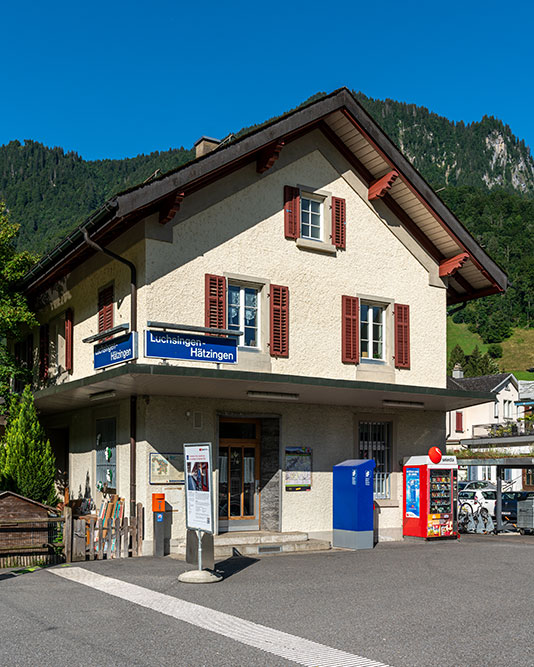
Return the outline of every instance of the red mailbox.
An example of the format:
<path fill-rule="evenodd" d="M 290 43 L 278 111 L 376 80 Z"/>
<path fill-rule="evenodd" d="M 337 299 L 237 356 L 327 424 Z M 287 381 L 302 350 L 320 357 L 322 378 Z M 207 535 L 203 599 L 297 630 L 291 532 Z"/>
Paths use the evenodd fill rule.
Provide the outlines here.
<path fill-rule="evenodd" d="M 152 493 L 152 512 L 165 512 L 165 493 Z"/>

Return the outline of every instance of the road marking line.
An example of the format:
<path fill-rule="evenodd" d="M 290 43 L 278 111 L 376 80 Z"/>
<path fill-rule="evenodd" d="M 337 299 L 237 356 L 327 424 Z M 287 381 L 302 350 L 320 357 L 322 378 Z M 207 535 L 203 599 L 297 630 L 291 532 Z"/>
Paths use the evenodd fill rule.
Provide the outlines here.
<path fill-rule="evenodd" d="M 193 625 L 286 659 L 307 667 L 388 667 L 385 664 L 371 660 L 277 630 L 193 603 L 113 578 L 101 575 L 79 567 L 48 570 L 61 577 L 156 611 Z"/>

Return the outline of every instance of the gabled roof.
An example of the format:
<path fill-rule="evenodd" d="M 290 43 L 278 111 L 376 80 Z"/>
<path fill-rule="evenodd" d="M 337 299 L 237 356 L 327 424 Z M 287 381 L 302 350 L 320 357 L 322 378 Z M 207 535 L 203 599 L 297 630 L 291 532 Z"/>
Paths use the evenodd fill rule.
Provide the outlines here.
<path fill-rule="evenodd" d="M 346 88 L 342 88 L 311 103 L 288 113 L 220 146 L 213 151 L 157 178 L 115 195 L 36 264 L 23 279 L 23 285 L 30 294 L 42 290 L 77 266 L 95 252 L 84 242 L 83 229 L 95 240 L 104 246 L 148 215 L 158 211 L 162 222 L 170 220 L 178 210 L 182 199 L 243 166 L 255 162 L 259 175 L 270 168 L 285 145 L 312 130 L 319 129 L 343 155 L 369 189 L 368 200 L 381 199 L 419 243 L 440 266 L 440 275 L 448 281 L 448 303 L 452 304 L 503 291 L 509 286 L 506 274 L 484 251 L 432 189 Z"/>
<path fill-rule="evenodd" d="M 46 509 L 48 511 L 56 511 L 56 509 L 50 506 L 41 503 L 32 499 L 23 496 L 12 491 L 6 491 L 0 492 L 0 499 L 4 498 L 7 496 L 13 496 L 36 506 L 40 508 Z"/>
<path fill-rule="evenodd" d="M 451 388 L 457 387 L 466 391 L 475 391 L 496 393 L 505 386 L 508 381 L 511 381 L 514 386 L 518 389 L 518 384 L 515 376 L 511 373 L 501 373 L 499 374 L 489 375 L 466 378 L 447 378 L 452 381 L 447 385 Z"/>

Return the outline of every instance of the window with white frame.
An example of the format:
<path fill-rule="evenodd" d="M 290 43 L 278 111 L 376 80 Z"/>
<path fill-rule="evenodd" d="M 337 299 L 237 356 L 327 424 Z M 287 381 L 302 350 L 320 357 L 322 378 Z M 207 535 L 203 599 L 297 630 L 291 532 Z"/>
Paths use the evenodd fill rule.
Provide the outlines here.
<path fill-rule="evenodd" d="M 323 208 L 323 200 L 318 198 L 313 198 L 304 194 L 301 197 L 301 209 L 300 238 L 322 241 L 324 237 Z"/>
<path fill-rule="evenodd" d="M 385 358 L 385 316 L 386 308 L 383 306 L 362 302 L 360 305 L 360 355 L 361 359 L 366 359 L 383 361 Z"/>
<path fill-rule="evenodd" d="M 255 287 L 230 283 L 228 286 L 228 329 L 245 332 L 243 336 L 239 339 L 239 345 L 251 348 L 260 348 L 259 338 L 260 324 L 260 290 Z"/>
<path fill-rule="evenodd" d="M 512 407 L 512 401 L 508 400 L 504 400 L 504 415 L 503 415 L 505 419 L 510 419 L 512 416 L 511 405 Z"/>
<path fill-rule="evenodd" d="M 497 419 L 499 418 L 499 402 L 497 401 L 495 401 L 494 406 L 494 418 Z"/>

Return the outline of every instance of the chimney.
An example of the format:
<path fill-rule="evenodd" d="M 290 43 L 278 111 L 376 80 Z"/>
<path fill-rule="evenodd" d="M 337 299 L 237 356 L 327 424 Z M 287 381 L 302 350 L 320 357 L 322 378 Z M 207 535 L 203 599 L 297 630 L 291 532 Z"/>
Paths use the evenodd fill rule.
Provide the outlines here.
<path fill-rule="evenodd" d="M 463 379 L 464 377 L 464 373 L 462 367 L 459 363 L 456 363 L 453 369 L 452 374 L 453 379 Z"/>
<path fill-rule="evenodd" d="M 194 144 L 195 150 L 195 157 L 198 158 L 203 156 L 212 151 L 220 145 L 220 141 L 216 139 L 204 136 L 203 136 Z"/>

